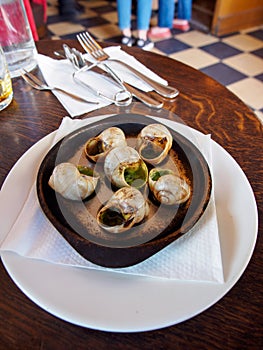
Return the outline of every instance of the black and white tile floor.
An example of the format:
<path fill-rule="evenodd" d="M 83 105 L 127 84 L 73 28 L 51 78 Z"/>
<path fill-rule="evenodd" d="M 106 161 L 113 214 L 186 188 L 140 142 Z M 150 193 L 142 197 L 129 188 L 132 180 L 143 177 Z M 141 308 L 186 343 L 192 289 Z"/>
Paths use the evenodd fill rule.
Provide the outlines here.
<path fill-rule="evenodd" d="M 173 59 L 178 60 L 195 68 L 214 78 L 233 92 L 251 108 L 263 123 L 263 25 L 260 27 L 252 28 L 221 37 L 218 37 L 192 29 L 187 32 L 181 32 L 173 28 L 170 38 L 162 40 L 156 40 L 155 45 L 152 51 L 162 55 L 166 55 Z M 112 0 L 85 0 L 78 2 L 85 7 L 85 12 L 73 21 L 63 21 L 58 14 L 57 0 L 48 0 L 48 33 L 50 38 L 57 39 L 75 38 L 77 33 L 87 30 L 97 39 L 110 42 L 120 42 L 120 32 L 118 26 L 116 7 L 116 2 Z M 151 25 L 156 25 L 156 15 L 153 15 Z"/>

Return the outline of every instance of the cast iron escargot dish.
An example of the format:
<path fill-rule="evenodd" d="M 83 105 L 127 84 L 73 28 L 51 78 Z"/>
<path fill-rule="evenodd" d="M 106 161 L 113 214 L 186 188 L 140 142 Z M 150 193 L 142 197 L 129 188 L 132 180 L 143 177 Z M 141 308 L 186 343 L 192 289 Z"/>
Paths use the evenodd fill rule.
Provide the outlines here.
<path fill-rule="evenodd" d="M 59 232 L 78 253 L 88 260 L 100 266 L 115 268 L 126 267 L 139 263 L 152 256 L 190 230 L 202 216 L 209 202 L 212 185 L 211 175 L 207 162 L 195 145 L 179 133 L 150 117 L 134 114 L 118 114 L 87 125 L 69 134 L 51 148 L 44 158 L 39 168 L 36 185 L 39 203 L 45 215 Z"/>

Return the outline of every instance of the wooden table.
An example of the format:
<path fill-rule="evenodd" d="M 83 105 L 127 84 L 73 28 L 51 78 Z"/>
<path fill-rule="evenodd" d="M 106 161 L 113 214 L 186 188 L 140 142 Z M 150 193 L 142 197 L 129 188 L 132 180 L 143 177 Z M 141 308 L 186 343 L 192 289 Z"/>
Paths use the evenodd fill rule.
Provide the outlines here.
<path fill-rule="evenodd" d="M 263 347 L 262 328 L 262 274 L 263 270 L 262 255 L 263 242 L 262 238 L 263 230 L 262 224 L 263 212 L 263 178 L 262 125 L 250 109 L 228 90 L 210 78 L 189 67 L 165 57 L 131 48 L 126 50 L 166 79 L 181 92 L 173 102 L 166 101 L 167 118 L 173 118 L 173 113 L 177 114 L 190 126 L 205 133 L 211 133 L 213 139 L 225 148 L 241 166 L 250 182 L 256 197 L 259 214 L 259 234 L 255 250 L 249 265 L 240 279 L 225 297 L 203 313 L 185 322 L 163 329 L 141 333 L 108 333 L 84 328 L 67 323 L 45 312 L 27 298 L 12 281 L 2 264 L 0 268 L 0 349 L 103 349 L 107 346 L 111 349 L 246 349 L 259 349 Z M 0 113 L 0 187 L 13 165 L 25 151 L 43 137 L 57 128 L 66 112 L 52 93 L 33 90 L 19 78 L 13 80 L 14 100 L 8 108 Z M 54 57 L 53 51 L 61 48 L 61 41 L 40 41 L 38 45 L 39 52 Z M 69 45 L 80 48 L 75 41 L 68 41 Z M 107 112 L 116 112 L 116 107 L 108 107 Z"/>

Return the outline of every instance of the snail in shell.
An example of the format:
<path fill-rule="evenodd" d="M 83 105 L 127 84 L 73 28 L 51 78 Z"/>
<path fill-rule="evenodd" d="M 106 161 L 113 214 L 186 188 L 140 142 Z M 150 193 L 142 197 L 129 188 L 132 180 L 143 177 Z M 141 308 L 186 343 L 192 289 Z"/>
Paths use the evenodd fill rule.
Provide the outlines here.
<path fill-rule="evenodd" d="M 131 147 L 127 146 L 125 147 L 117 147 L 113 149 L 106 155 L 104 165 L 104 170 L 105 174 L 114 186 L 118 188 L 127 186 L 131 186 L 136 188 L 140 188 L 146 184 L 148 176 L 148 169 L 146 165 L 139 155 L 137 151 Z"/>
<path fill-rule="evenodd" d="M 136 148 L 139 154 L 144 161 L 153 165 L 159 164 L 164 160 L 172 146 L 173 138 L 170 132 L 164 125 L 160 124 L 150 124 L 143 128 L 137 137 L 137 141 Z"/>
<path fill-rule="evenodd" d="M 95 162 L 102 158 L 112 149 L 116 147 L 123 147 L 127 145 L 126 138 L 124 132 L 120 128 L 116 127 L 111 127 L 106 129 L 97 136 L 89 139 L 85 144 L 84 149 L 86 156 L 90 159 Z"/>
<path fill-rule="evenodd" d="M 187 201 L 191 194 L 191 188 L 188 183 L 184 179 L 173 172 L 172 170 L 168 169 L 157 168 L 153 168 L 149 173 L 149 186 L 150 190 L 153 194 L 157 201 L 162 204 L 169 205 L 178 205 L 183 203 Z"/>
<path fill-rule="evenodd" d="M 145 199 L 141 192 L 137 189 L 133 187 L 123 187 L 114 193 L 107 203 L 100 209 L 97 215 L 97 221 L 99 226 L 109 232 L 116 233 L 120 233 L 126 231 L 136 224 L 140 222 L 148 215 L 149 211 L 149 207 L 148 203 Z"/>
<path fill-rule="evenodd" d="M 65 162 L 57 165 L 54 169 L 50 178 L 48 182 L 49 186 L 55 191 L 59 193 L 65 198 L 78 201 L 86 198 L 94 192 L 99 180 L 99 176 L 93 172 L 93 170 L 89 168 L 81 166 L 76 166 L 71 163 Z"/>

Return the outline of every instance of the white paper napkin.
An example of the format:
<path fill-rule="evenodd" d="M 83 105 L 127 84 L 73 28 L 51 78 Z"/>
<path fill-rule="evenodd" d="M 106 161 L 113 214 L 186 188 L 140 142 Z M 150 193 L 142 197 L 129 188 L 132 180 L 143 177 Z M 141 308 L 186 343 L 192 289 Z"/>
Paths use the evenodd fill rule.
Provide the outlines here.
<path fill-rule="evenodd" d="M 35 188 L 35 183 L 32 188 L 24 205 L 16 221 L 0 247 L 1 251 L 12 251 L 24 256 L 37 259 L 41 259 L 52 263 L 69 265 L 100 270 L 107 270 L 129 274 L 188 281 L 206 281 L 223 283 L 224 280 L 216 215 L 216 211 L 213 192 L 209 204 L 204 214 L 197 224 L 186 234 L 161 251 L 141 263 L 127 268 L 113 269 L 104 268 L 87 261 L 76 252 L 58 232 L 46 218 L 39 206 Z M 88 124 L 90 120 L 75 120 L 65 117 L 56 133 L 54 141 L 55 143 L 65 135 L 81 126 Z M 211 170 L 212 168 L 212 158 L 210 141 L 210 136 L 198 134 L 191 142 L 197 142 L 200 150 L 206 158 Z"/>
<path fill-rule="evenodd" d="M 96 95 L 91 90 L 76 83 L 72 75 L 76 71 L 68 60 L 56 60 L 39 53 L 37 58 L 39 67 L 47 84 L 64 89 L 79 96 L 87 99 L 91 101 L 100 102 L 97 104 L 82 102 L 72 98 L 60 92 L 53 90 L 54 94 L 68 112 L 71 117 L 75 117 L 106 106 L 112 103 Z M 101 92 L 108 97 L 111 98 L 120 90 L 120 87 L 114 83 L 111 79 L 95 72 L 90 71 L 81 73 L 78 77 L 84 82 Z M 111 58 L 118 59 L 125 62 L 155 80 L 166 85 L 168 83 L 142 64 L 132 56 L 122 51 L 120 47 L 109 47 L 105 49 Z M 150 91 L 151 87 L 139 79 L 132 73 L 116 62 L 109 62 L 109 64 L 118 74 L 123 80 L 136 87 L 144 91 Z M 85 57 L 88 61 L 94 62 L 90 56 L 86 54 Z"/>

